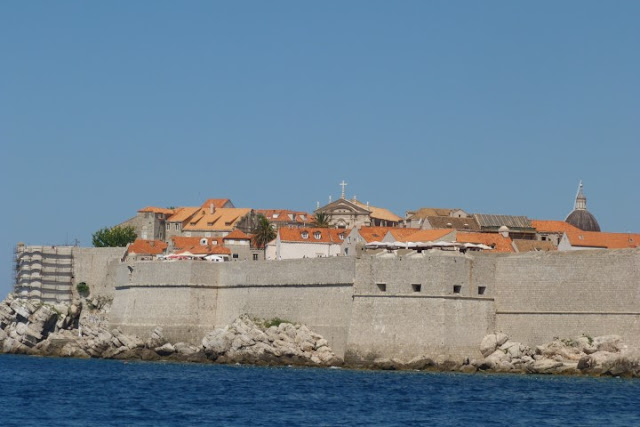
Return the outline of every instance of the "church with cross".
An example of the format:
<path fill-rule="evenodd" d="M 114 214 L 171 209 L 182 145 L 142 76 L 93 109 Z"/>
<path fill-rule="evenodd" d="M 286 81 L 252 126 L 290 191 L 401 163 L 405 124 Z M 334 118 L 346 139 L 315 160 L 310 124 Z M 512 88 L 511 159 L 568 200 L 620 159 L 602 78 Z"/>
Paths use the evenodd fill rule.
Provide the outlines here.
<path fill-rule="evenodd" d="M 331 227 L 340 228 L 348 228 L 367 226 L 374 226 L 397 227 L 402 222 L 402 218 L 386 209 L 372 206 L 368 202 L 364 203 L 358 201 L 355 195 L 350 199 L 346 198 L 345 188 L 348 184 L 344 180 L 339 184 L 341 187 L 341 197 L 334 201 L 330 201 L 327 205 L 317 208 L 314 213 L 323 213 L 327 215 Z"/>

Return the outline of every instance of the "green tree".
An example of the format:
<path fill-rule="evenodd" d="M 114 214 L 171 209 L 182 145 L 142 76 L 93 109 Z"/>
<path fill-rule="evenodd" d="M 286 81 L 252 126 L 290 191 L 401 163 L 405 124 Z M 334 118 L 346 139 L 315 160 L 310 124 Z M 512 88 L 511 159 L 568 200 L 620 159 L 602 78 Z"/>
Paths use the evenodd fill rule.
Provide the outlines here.
<path fill-rule="evenodd" d="M 134 227 L 130 226 L 116 226 L 111 228 L 106 227 L 95 232 L 92 236 L 92 242 L 95 247 L 123 247 L 135 240 L 137 236 Z"/>
<path fill-rule="evenodd" d="M 254 242 L 258 248 L 263 248 L 265 252 L 265 259 L 266 257 L 266 244 L 276 238 L 276 233 L 272 226 L 264 215 L 259 214 L 257 218 L 257 224 L 254 230 Z"/>
<path fill-rule="evenodd" d="M 314 225 L 315 227 L 324 228 L 329 228 L 329 217 L 326 213 L 322 212 L 318 212 L 315 214 L 314 221 Z"/>

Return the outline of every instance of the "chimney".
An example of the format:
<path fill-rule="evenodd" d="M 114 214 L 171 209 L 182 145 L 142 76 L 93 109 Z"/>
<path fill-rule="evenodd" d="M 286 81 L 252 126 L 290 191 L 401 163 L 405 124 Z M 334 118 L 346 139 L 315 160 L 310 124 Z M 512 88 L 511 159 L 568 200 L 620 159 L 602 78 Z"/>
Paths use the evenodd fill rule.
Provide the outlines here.
<path fill-rule="evenodd" d="M 215 211 L 214 203 L 212 202 L 209 207 L 210 214 L 213 214 Z"/>

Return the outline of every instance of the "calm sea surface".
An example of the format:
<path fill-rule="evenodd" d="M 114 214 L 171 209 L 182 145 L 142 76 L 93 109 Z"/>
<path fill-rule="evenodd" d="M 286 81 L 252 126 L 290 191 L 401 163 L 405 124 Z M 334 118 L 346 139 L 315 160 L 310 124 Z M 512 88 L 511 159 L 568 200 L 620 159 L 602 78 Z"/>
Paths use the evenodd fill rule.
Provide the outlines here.
<path fill-rule="evenodd" d="M 640 380 L 502 375 L 477 375 L 407 372 L 358 371 L 335 369 L 283 368 L 130 362 L 97 360 L 79 360 L 0 355 L 0 425 L 350 425 L 573 425 L 577 426 L 640 425 Z"/>

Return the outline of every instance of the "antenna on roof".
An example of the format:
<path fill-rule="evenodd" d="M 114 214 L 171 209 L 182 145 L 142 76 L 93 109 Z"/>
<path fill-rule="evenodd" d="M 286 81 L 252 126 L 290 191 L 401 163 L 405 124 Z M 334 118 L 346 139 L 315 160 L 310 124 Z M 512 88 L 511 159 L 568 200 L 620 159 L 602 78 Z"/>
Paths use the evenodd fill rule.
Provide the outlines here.
<path fill-rule="evenodd" d="M 332 201 L 332 195 L 329 195 L 329 203 L 333 202 Z"/>
<path fill-rule="evenodd" d="M 316 209 L 319 209 L 320 207 L 320 203 L 318 200 L 316 203 Z"/>

